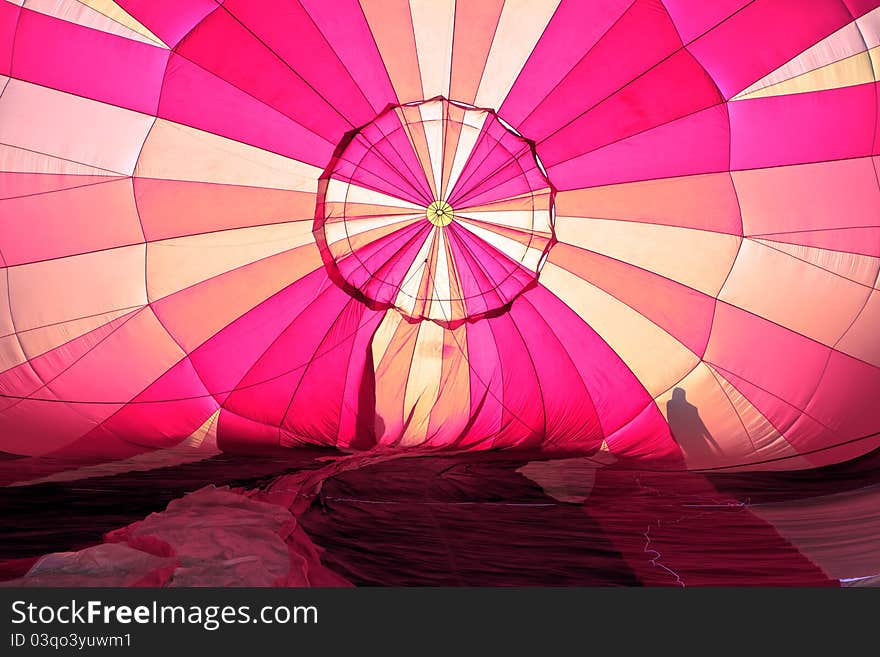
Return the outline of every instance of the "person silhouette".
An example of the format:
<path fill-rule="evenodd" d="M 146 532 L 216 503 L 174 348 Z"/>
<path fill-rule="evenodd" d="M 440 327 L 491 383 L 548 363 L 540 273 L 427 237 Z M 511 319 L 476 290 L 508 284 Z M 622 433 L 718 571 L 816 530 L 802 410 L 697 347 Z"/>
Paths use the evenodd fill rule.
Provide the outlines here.
<path fill-rule="evenodd" d="M 685 454 L 689 461 L 707 462 L 721 450 L 700 416 L 697 407 L 687 401 L 686 392 L 683 388 L 675 387 L 671 398 L 667 403 L 667 420 L 673 436 Z"/>

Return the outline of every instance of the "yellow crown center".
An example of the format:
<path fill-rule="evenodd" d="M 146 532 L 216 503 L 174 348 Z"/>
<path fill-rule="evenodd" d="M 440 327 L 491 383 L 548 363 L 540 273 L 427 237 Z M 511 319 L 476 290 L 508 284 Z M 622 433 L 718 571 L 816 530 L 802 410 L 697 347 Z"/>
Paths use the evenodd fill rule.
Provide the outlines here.
<path fill-rule="evenodd" d="M 428 207 L 426 211 L 426 216 L 429 221 L 436 226 L 442 227 L 451 223 L 454 213 L 453 209 L 450 204 L 443 200 L 434 200 Z"/>

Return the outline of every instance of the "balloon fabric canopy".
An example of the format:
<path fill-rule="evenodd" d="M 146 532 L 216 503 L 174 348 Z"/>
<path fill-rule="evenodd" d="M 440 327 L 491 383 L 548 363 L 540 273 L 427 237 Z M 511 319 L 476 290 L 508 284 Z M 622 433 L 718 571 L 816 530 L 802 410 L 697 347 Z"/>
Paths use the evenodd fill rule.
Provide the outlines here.
<path fill-rule="evenodd" d="M 122 459 L 210 434 L 222 450 L 314 445 L 351 449 L 470 450 L 509 449 L 664 460 L 692 467 L 804 468 L 849 459 L 880 446 L 880 212 L 878 102 L 880 19 L 879 0 L 478 0 L 116 0 L 0 0 L 0 451 L 28 456 Z"/>

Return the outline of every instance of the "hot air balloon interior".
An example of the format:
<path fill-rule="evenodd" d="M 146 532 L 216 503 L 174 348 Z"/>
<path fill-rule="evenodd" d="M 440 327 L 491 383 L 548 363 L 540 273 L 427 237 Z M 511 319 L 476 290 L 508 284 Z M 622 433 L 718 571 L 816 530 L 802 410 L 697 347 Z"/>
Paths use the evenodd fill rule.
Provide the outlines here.
<path fill-rule="evenodd" d="M 880 576 L 880 0 L 0 0 L 0 501 L 0 579 L 7 586 L 604 585 L 877 585 Z"/>

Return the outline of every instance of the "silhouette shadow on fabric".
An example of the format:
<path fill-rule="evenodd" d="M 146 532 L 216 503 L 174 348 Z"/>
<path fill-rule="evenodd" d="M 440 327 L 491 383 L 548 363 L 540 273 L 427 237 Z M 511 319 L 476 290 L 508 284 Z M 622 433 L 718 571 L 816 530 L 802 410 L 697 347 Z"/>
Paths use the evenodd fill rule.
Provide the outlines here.
<path fill-rule="evenodd" d="M 701 418 L 697 407 L 687 401 L 685 389 L 676 387 L 673 391 L 671 399 L 667 403 L 667 420 L 673 436 L 685 454 L 689 461 L 697 461 L 709 460 L 720 451 L 719 445 L 711 434 Z"/>

